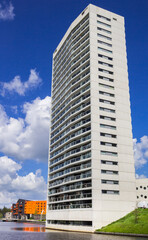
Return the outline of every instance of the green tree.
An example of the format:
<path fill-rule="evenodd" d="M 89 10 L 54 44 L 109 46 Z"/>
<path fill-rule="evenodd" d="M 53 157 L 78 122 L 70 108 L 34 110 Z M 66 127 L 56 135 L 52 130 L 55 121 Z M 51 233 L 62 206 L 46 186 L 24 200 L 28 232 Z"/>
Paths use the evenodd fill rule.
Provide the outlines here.
<path fill-rule="evenodd" d="M 5 217 L 5 213 L 7 212 L 11 212 L 11 209 L 4 206 L 1 210 L 0 208 L 0 214 L 2 214 L 2 217 Z"/>

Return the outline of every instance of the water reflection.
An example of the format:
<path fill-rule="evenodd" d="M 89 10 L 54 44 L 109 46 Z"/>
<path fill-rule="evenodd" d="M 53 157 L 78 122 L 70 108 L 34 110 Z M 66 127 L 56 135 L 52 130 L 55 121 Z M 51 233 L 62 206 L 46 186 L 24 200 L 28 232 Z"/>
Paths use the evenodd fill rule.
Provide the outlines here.
<path fill-rule="evenodd" d="M 148 238 L 136 237 L 130 237 L 124 236 L 126 237 L 119 236 L 105 235 L 86 233 L 66 232 L 45 229 L 44 225 L 39 224 L 25 223 L 8 222 L 2 223 L 0 221 L 0 240 L 50 240 L 148 240 Z"/>
<path fill-rule="evenodd" d="M 10 229 L 18 231 L 31 232 L 45 232 L 45 227 L 26 227 L 22 228 L 18 227 L 19 228 L 12 228 Z"/>

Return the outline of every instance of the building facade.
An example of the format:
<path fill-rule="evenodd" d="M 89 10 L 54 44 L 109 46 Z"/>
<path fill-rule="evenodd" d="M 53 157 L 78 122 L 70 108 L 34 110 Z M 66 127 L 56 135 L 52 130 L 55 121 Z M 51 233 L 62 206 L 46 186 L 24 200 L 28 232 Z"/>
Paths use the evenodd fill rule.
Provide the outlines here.
<path fill-rule="evenodd" d="M 22 219 L 25 214 L 25 205 L 26 201 L 27 201 L 29 200 L 19 199 L 18 200 L 16 203 L 12 204 L 11 210 L 12 214 L 12 217 L 18 219 Z"/>
<path fill-rule="evenodd" d="M 48 201 L 27 201 L 25 205 L 25 214 L 35 214 L 39 215 L 42 214 L 46 214 L 47 202 Z"/>
<path fill-rule="evenodd" d="M 12 216 L 13 218 L 20 219 L 26 219 L 32 217 L 34 215 L 38 215 L 40 220 L 40 215 L 46 215 L 47 203 L 47 201 L 33 201 L 21 199 L 20 198 L 17 202 L 17 203 L 12 204 L 11 210 Z"/>
<path fill-rule="evenodd" d="M 148 178 L 145 178 L 141 179 L 136 179 L 136 191 L 137 203 L 137 207 L 139 207 L 148 208 Z"/>
<path fill-rule="evenodd" d="M 70 26 L 66 33 L 59 44 L 53 55 L 52 94 L 51 130 L 50 141 L 48 189 L 47 219 L 46 227 L 51 228 L 82 231 L 93 231 L 114 221 L 127 214 L 135 208 L 136 197 L 135 174 L 133 151 L 131 119 L 128 78 L 126 50 L 124 22 L 123 17 L 103 9 L 90 4 L 75 20 Z"/>
<path fill-rule="evenodd" d="M 5 218 L 7 221 L 12 220 L 12 212 L 6 212 L 5 214 Z"/>

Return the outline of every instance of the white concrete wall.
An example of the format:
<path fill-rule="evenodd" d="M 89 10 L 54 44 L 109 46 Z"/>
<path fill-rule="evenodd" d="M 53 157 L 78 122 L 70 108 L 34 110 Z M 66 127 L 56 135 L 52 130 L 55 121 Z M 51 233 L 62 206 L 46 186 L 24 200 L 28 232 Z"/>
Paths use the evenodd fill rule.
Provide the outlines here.
<path fill-rule="evenodd" d="M 92 168 L 93 190 L 93 228 L 95 229 L 106 225 L 124 216 L 135 208 L 135 173 L 133 153 L 132 133 L 129 92 L 127 66 L 124 23 L 124 18 L 120 16 L 94 6 L 90 5 L 90 33 L 91 75 L 91 115 L 92 137 Z M 100 146 L 100 140 L 109 141 L 109 138 L 104 139 L 100 137 L 100 132 L 113 133 L 117 135 L 117 146 L 118 158 L 117 156 L 118 166 L 101 165 L 100 160 L 104 159 L 109 160 L 114 160 L 116 157 L 108 156 L 100 156 L 100 150 L 112 151 L 116 149 L 112 147 Z M 110 43 L 109 41 L 97 37 L 98 30 L 97 29 L 98 26 L 103 28 L 112 32 L 110 36 L 112 38 L 112 47 L 104 46 L 100 46 L 106 49 L 113 51 L 113 54 L 105 53 L 97 50 L 98 46 L 98 39 L 105 42 Z M 99 106 L 105 106 L 98 101 L 99 97 L 111 101 L 115 101 L 115 107 L 116 113 L 112 114 L 99 112 Z M 109 83 L 97 78 L 99 74 L 98 68 L 103 68 L 114 72 L 113 76 L 109 76 L 114 79 L 114 83 Z M 111 57 L 113 57 L 113 63 L 109 62 L 105 58 L 104 62 L 113 64 L 113 70 L 98 64 L 98 60 L 102 60 L 98 57 L 98 53 Z M 105 178 L 115 180 L 119 180 L 119 185 L 101 184 L 101 179 Z M 101 174 L 101 169 L 115 170 L 119 171 L 119 175 L 110 176 L 106 174 Z M 101 194 L 101 189 L 114 190 L 119 190 L 121 194 L 117 195 Z M 100 129 L 99 123 L 108 124 L 116 126 L 117 130 Z M 117 122 L 106 121 L 108 120 L 100 120 L 99 115 L 115 116 Z M 115 96 L 114 100 L 110 97 L 104 96 L 98 94 L 99 90 L 111 93 L 114 92 Z M 112 85 L 115 89 L 113 90 L 102 88 L 98 86 L 98 82 L 105 84 Z M 101 19 L 97 19 L 97 14 L 104 16 L 111 19 L 111 23 Z M 111 25 L 111 29 L 98 25 L 97 20 Z M 108 36 L 109 35 L 102 32 L 101 34 Z M 101 75 L 108 76 L 107 74 L 101 73 Z M 113 138 L 109 142 L 115 142 Z M 115 17 L 117 21 L 113 20 Z M 111 107 L 106 105 L 107 107 Z"/>

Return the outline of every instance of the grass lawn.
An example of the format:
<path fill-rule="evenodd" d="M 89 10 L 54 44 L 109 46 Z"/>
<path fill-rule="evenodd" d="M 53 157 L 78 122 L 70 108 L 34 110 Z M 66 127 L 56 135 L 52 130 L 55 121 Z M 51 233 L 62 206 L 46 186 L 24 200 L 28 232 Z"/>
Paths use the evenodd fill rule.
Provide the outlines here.
<path fill-rule="evenodd" d="M 148 234 L 148 209 L 136 209 L 136 210 L 130 213 L 124 217 L 102 228 L 97 230 L 97 231 L 106 232 L 110 232 L 127 233 L 144 234 Z"/>

